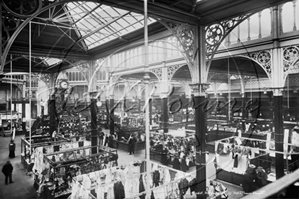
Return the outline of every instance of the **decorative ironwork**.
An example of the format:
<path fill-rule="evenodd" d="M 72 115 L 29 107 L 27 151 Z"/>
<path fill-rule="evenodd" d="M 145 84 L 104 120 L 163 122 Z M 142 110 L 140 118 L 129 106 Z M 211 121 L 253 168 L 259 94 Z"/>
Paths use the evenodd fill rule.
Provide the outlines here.
<path fill-rule="evenodd" d="M 7 17 L 3 18 L 3 24 L 2 24 L 4 29 L 10 31 L 16 30 L 20 24 L 20 19 L 17 18 L 12 16 L 5 16 Z"/>
<path fill-rule="evenodd" d="M 257 55 L 257 60 L 265 69 L 268 74 L 271 74 L 272 70 L 271 69 L 271 55 L 270 51 L 265 50 L 260 52 Z"/>
<path fill-rule="evenodd" d="M 209 26 L 206 31 L 206 41 L 209 46 L 215 46 L 213 45 L 217 44 L 222 40 L 224 33 L 225 30 L 223 28 L 220 24 L 214 24 L 210 26 Z M 210 47 L 209 49 L 211 49 Z"/>
<path fill-rule="evenodd" d="M 292 65 L 294 65 L 295 62 L 298 58 L 299 60 L 299 48 L 296 46 L 289 46 L 291 47 L 284 48 L 283 51 L 283 60 L 284 64 L 283 71 L 284 73 L 288 72 L 288 71 Z"/>
<path fill-rule="evenodd" d="M 192 83 L 190 84 L 189 84 L 193 94 L 197 95 L 201 94 L 200 95 L 205 93 L 206 91 L 210 86 L 210 84 L 202 83 L 204 84 L 196 83 Z"/>
<path fill-rule="evenodd" d="M 264 51 L 260 51 L 249 53 L 244 55 L 240 55 L 240 56 L 244 56 L 249 58 L 255 61 L 263 67 L 267 74 L 270 79 L 272 76 L 271 59 L 271 54 L 270 50 L 262 50 Z"/>
<path fill-rule="evenodd" d="M 156 78 L 157 76 L 158 80 L 162 80 L 162 68 L 157 68 L 153 69 L 150 69 L 150 73 L 151 72 L 156 75 Z"/>
<path fill-rule="evenodd" d="M 4 50 L 4 48 L 9 40 L 10 39 L 10 35 L 8 30 L 2 28 L 2 39 L 1 37 L 2 41 L 2 47 Z"/>
<path fill-rule="evenodd" d="M 177 48 L 183 55 L 187 62 L 190 68 L 194 66 L 195 59 L 195 55 L 197 50 L 195 43 L 195 32 L 196 28 L 193 26 L 187 24 L 173 23 L 175 22 L 165 21 L 161 20 L 160 22 L 173 33 L 174 37 L 171 37 L 168 39 L 170 43 L 174 44 Z"/>
<path fill-rule="evenodd" d="M 175 65 L 167 67 L 168 80 L 171 80 L 173 76 L 179 68 L 180 68 L 184 65 Z"/>
<path fill-rule="evenodd" d="M 3 5 L 5 9 L 13 15 L 20 18 L 25 18 L 29 17 L 34 14 L 38 12 L 42 7 L 42 0 L 3 0 Z"/>
<path fill-rule="evenodd" d="M 205 28 L 206 46 L 206 57 L 209 62 L 208 63 L 207 67 L 209 67 L 214 55 L 221 43 L 230 32 L 237 26 L 252 14 L 250 13 L 248 14 L 243 15 L 227 20 L 221 21 L 220 23 L 216 23 L 208 26 Z"/>

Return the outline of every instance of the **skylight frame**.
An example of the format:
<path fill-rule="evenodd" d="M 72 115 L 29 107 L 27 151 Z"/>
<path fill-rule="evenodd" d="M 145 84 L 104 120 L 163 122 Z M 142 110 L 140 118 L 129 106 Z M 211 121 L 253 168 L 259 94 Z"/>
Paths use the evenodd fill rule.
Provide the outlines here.
<path fill-rule="evenodd" d="M 101 5 L 100 7 L 98 3 L 90 2 L 70 2 L 65 4 L 65 11 L 68 12 L 68 16 L 71 18 L 71 22 L 73 26 L 77 28 L 76 34 L 78 34 L 79 38 L 83 38 L 83 40 L 88 49 L 92 49 L 93 48 L 101 45 L 135 31 L 143 28 L 144 16 L 140 14 L 117 8 L 105 5 Z M 156 20 L 148 17 L 148 24 L 156 22 Z M 83 16 L 85 17 L 79 20 L 78 16 Z M 122 14 L 126 16 L 124 16 L 118 19 Z M 104 27 L 99 30 L 96 29 L 100 27 Z M 89 10 L 93 10 L 94 11 L 89 13 Z M 77 17 L 73 18 L 73 15 Z"/>

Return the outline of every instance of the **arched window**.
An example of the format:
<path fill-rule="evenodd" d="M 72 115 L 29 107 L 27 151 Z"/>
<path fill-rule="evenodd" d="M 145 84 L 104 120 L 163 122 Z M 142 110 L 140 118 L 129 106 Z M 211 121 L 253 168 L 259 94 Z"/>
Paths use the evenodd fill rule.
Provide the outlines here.
<path fill-rule="evenodd" d="M 250 18 L 250 38 L 251 40 L 256 39 L 260 38 L 259 37 L 259 14 L 257 13 L 253 15 Z"/>
<path fill-rule="evenodd" d="M 148 51 L 149 55 L 148 58 L 149 56 L 149 61 L 152 62 L 153 58 L 153 43 L 150 43 L 149 48 L 149 53 Z"/>
<path fill-rule="evenodd" d="M 153 61 L 157 61 L 158 53 L 157 42 L 155 42 L 157 41 L 153 42 Z"/>
<path fill-rule="evenodd" d="M 295 12 L 295 22 L 296 30 L 299 30 L 299 0 L 297 0 L 295 3 L 295 10 L 294 8 Z"/>
<path fill-rule="evenodd" d="M 240 41 L 244 42 L 242 41 L 247 41 L 248 39 L 248 19 L 246 19 L 239 25 L 240 35 L 239 33 Z"/>
<path fill-rule="evenodd" d="M 80 72 L 76 72 L 75 79 L 75 81 L 78 81 L 79 80 L 79 76 L 78 73 Z"/>
<path fill-rule="evenodd" d="M 130 50 L 126 51 L 126 58 L 127 56 L 126 65 L 128 67 L 130 67 L 131 63 L 130 58 Z"/>
<path fill-rule="evenodd" d="M 267 37 L 271 35 L 271 11 L 270 9 L 266 9 L 261 12 L 261 35 L 262 39 L 263 37 Z"/>
<path fill-rule="evenodd" d="M 284 33 L 289 32 L 290 32 L 294 31 L 296 19 L 294 17 L 295 11 L 293 6 L 293 2 L 289 2 L 285 4 L 284 4 L 282 8 L 282 14 L 281 12 L 282 20 L 282 30 Z"/>
<path fill-rule="evenodd" d="M 158 54 L 158 60 L 162 60 L 164 55 L 163 46 L 163 42 L 159 41 L 161 42 L 158 42 L 158 46 L 157 44 L 158 48 L 157 52 Z"/>
<path fill-rule="evenodd" d="M 133 65 L 137 65 L 138 61 L 138 50 L 137 49 L 139 48 L 135 48 L 133 52 Z"/>

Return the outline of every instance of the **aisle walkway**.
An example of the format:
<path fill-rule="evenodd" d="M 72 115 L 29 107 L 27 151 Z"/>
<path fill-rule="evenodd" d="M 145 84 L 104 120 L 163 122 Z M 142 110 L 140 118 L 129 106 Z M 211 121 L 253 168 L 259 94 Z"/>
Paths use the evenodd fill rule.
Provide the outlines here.
<path fill-rule="evenodd" d="M 16 157 L 12 159 L 8 157 L 9 152 L 8 147 L 11 138 L 9 137 L 0 137 L 0 161 L 1 159 L 0 166 L 1 170 L 2 170 L 3 165 L 8 161 L 6 160 L 10 160 L 14 168 L 12 178 L 14 182 L 14 183 L 6 185 L 5 184 L 5 177 L 2 172 L 1 172 L 0 177 L 0 198 L 3 199 L 32 199 L 36 198 L 36 192 L 34 188 L 33 187 L 33 180 L 31 177 L 27 176 L 25 171 L 21 163 L 20 152 L 21 154 L 21 137 L 23 136 L 16 136 L 15 142 L 16 144 L 16 152 L 15 150 Z"/>

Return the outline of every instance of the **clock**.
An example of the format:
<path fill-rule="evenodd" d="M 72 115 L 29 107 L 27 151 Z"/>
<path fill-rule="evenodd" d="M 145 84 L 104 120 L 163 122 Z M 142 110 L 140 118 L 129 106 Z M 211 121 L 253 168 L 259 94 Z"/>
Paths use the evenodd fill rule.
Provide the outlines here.
<path fill-rule="evenodd" d="M 64 80 L 60 82 L 60 88 L 66 89 L 67 87 L 68 89 L 68 82 Z"/>

